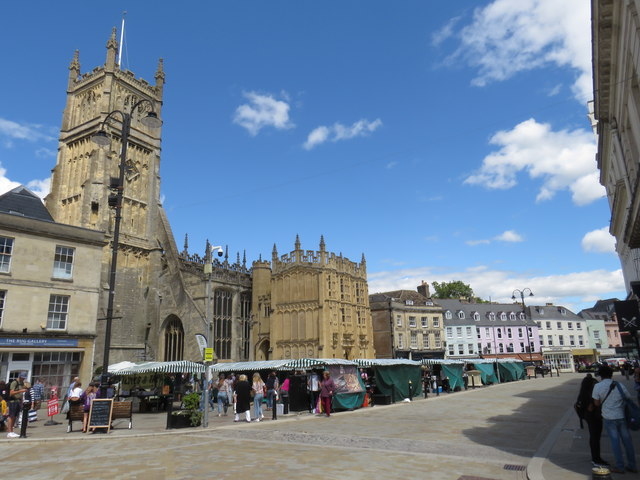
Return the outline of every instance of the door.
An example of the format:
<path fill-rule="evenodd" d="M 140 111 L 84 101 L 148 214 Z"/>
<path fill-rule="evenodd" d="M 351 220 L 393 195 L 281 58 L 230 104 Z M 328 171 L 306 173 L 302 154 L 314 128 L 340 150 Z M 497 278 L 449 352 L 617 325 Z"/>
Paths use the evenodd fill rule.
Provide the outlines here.
<path fill-rule="evenodd" d="M 31 353 L 27 352 L 24 353 L 20 352 L 11 352 L 7 371 L 7 377 L 6 381 L 10 384 L 10 382 L 18 378 L 18 375 L 22 372 L 27 372 L 27 380 L 30 382 L 32 370 L 32 362 Z"/>

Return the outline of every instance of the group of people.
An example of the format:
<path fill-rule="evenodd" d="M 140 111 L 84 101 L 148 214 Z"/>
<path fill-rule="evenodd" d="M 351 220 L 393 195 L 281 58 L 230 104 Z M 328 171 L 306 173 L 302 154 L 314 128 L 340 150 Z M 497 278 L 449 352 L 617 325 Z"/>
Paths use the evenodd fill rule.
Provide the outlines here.
<path fill-rule="evenodd" d="M 27 380 L 27 372 L 20 372 L 17 378 L 7 383 L 0 380 L 0 407 L 1 411 L 0 424 L 2 424 L 7 432 L 7 438 L 11 438 L 26 437 L 26 428 L 28 424 L 30 411 L 36 411 L 39 407 L 44 394 L 43 384 L 37 380 L 33 386 Z M 21 426 L 20 434 L 13 431 L 19 422 Z"/>
<path fill-rule="evenodd" d="M 609 467 L 611 472 L 618 473 L 630 472 L 637 473 L 638 471 L 632 439 L 625 420 L 625 399 L 632 399 L 626 387 L 621 383 L 613 380 L 613 369 L 607 365 L 602 365 L 595 376 L 601 377 L 600 382 L 590 374 L 583 379 L 576 404 L 576 408 L 579 418 L 587 423 L 589 434 L 589 443 L 593 465 L 610 465 L 601 457 L 600 448 L 600 438 L 604 426 L 611 443 L 615 464 Z M 640 369 L 636 369 L 634 377 L 636 384 L 636 390 L 640 390 Z"/>
<path fill-rule="evenodd" d="M 68 408 L 73 405 L 83 405 L 83 423 L 82 432 L 86 433 L 91 430 L 88 429 L 89 419 L 91 409 L 92 401 L 98 397 L 99 389 L 99 382 L 90 382 L 86 389 L 82 389 L 82 384 L 79 378 L 75 377 L 68 388 L 66 402 L 68 402 Z"/>
<path fill-rule="evenodd" d="M 272 410 L 272 419 L 277 419 L 277 411 L 278 399 L 288 405 L 289 398 L 290 380 L 286 375 L 281 384 L 276 372 L 272 371 L 264 381 L 258 372 L 254 373 L 250 382 L 245 374 L 238 375 L 220 373 L 218 379 L 209 385 L 210 393 L 209 397 L 211 410 L 215 410 L 214 398 L 217 398 L 217 417 L 226 416 L 231 402 L 234 409 L 234 422 L 240 422 L 243 415 L 246 422 L 251 422 L 251 402 L 253 402 L 253 421 L 258 422 L 264 419 L 264 410 Z M 310 412 L 316 413 L 318 397 L 322 403 L 322 409 L 328 417 L 331 411 L 331 400 L 336 390 L 336 386 L 328 371 L 324 371 L 322 381 L 314 371 L 308 378 L 308 390 L 310 394 Z"/>

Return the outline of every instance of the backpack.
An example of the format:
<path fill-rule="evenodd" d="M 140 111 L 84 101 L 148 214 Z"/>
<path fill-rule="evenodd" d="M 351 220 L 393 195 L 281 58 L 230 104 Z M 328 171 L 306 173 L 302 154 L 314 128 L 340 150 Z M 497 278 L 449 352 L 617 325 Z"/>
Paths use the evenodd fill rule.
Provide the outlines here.
<path fill-rule="evenodd" d="M 616 384 L 619 392 L 623 398 L 624 406 L 624 416 L 628 429 L 634 431 L 640 430 L 640 407 L 623 393 L 623 391 L 619 384 Z"/>

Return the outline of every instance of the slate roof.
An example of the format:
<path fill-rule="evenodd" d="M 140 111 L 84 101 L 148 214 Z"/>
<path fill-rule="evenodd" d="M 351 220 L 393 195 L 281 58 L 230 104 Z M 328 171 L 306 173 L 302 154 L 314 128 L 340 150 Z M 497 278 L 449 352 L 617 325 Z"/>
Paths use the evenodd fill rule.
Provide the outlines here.
<path fill-rule="evenodd" d="M 580 321 L 584 320 L 584 318 L 580 317 L 568 309 L 559 305 L 541 305 L 539 306 L 532 306 L 528 307 L 531 318 L 535 321 L 555 321 L 559 320 Z M 565 310 L 563 315 L 560 310 Z"/>
<path fill-rule="evenodd" d="M 447 310 L 451 312 L 453 318 L 447 319 L 445 314 L 444 321 L 445 326 L 463 326 L 467 325 L 490 326 L 522 326 L 526 324 L 532 326 L 534 325 L 526 314 L 525 320 L 520 319 L 520 313 L 522 313 L 522 308 L 520 304 L 516 303 L 508 304 L 486 303 L 469 303 L 454 299 L 437 299 L 437 301 L 442 307 L 445 313 Z M 507 320 L 503 321 L 499 318 L 503 312 L 507 315 Z M 458 318 L 458 311 L 464 312 L 465 319 Z M 496 320 L 490 320 L 489 313 L 494 313 Z M 476 312 L 479 314 L 479 320 L 475 321 L 473 317 Z M 513 312 L 516 316 L 515 320 L 511 320 L 510 315 Z"/>
<path fill-rule="evenodd" d="M 49 222 L 55 222 L 40 198 L 24 186 L 21 185 L 0 196 L 0 212 L 26 217 Z"/>
<path fill-rule="evenodd" d="M 370 295 L 370 302 L 374 302 L 387 301 L 392 299 L 398 302 L 405 302 L 409 300 L 413 301 L 413 306 L 425 306 L 427 302 L 431 302 L 434 304 L 428 306 L 438 306 L 438 303 L 430 298 L 424 296 L 416 291 L 410 290 L 398 290 L 394 291 L 377 293 Z"/>

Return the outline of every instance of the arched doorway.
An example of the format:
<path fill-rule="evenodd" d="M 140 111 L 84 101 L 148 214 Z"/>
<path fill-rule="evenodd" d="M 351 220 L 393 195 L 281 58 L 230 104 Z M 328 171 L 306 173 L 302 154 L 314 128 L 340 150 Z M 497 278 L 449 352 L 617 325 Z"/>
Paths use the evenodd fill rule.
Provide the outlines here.
<path fill-rule="evenodd" d="M 268 340 L 265 340 L 259 344 L 256 349 L 256 353 L 255 358 L 256 361 L 263 361 L 268 360 L 270 359 L 269 355 L 270 343 Z"/>
<path fill-rule="evenodd" d="M 184 350 L 184 331 L 182 323 L 178 317 L 172 315 L 167 318 L 164 330 L 164 361 L 170 361 L 183 360 Z"/>

